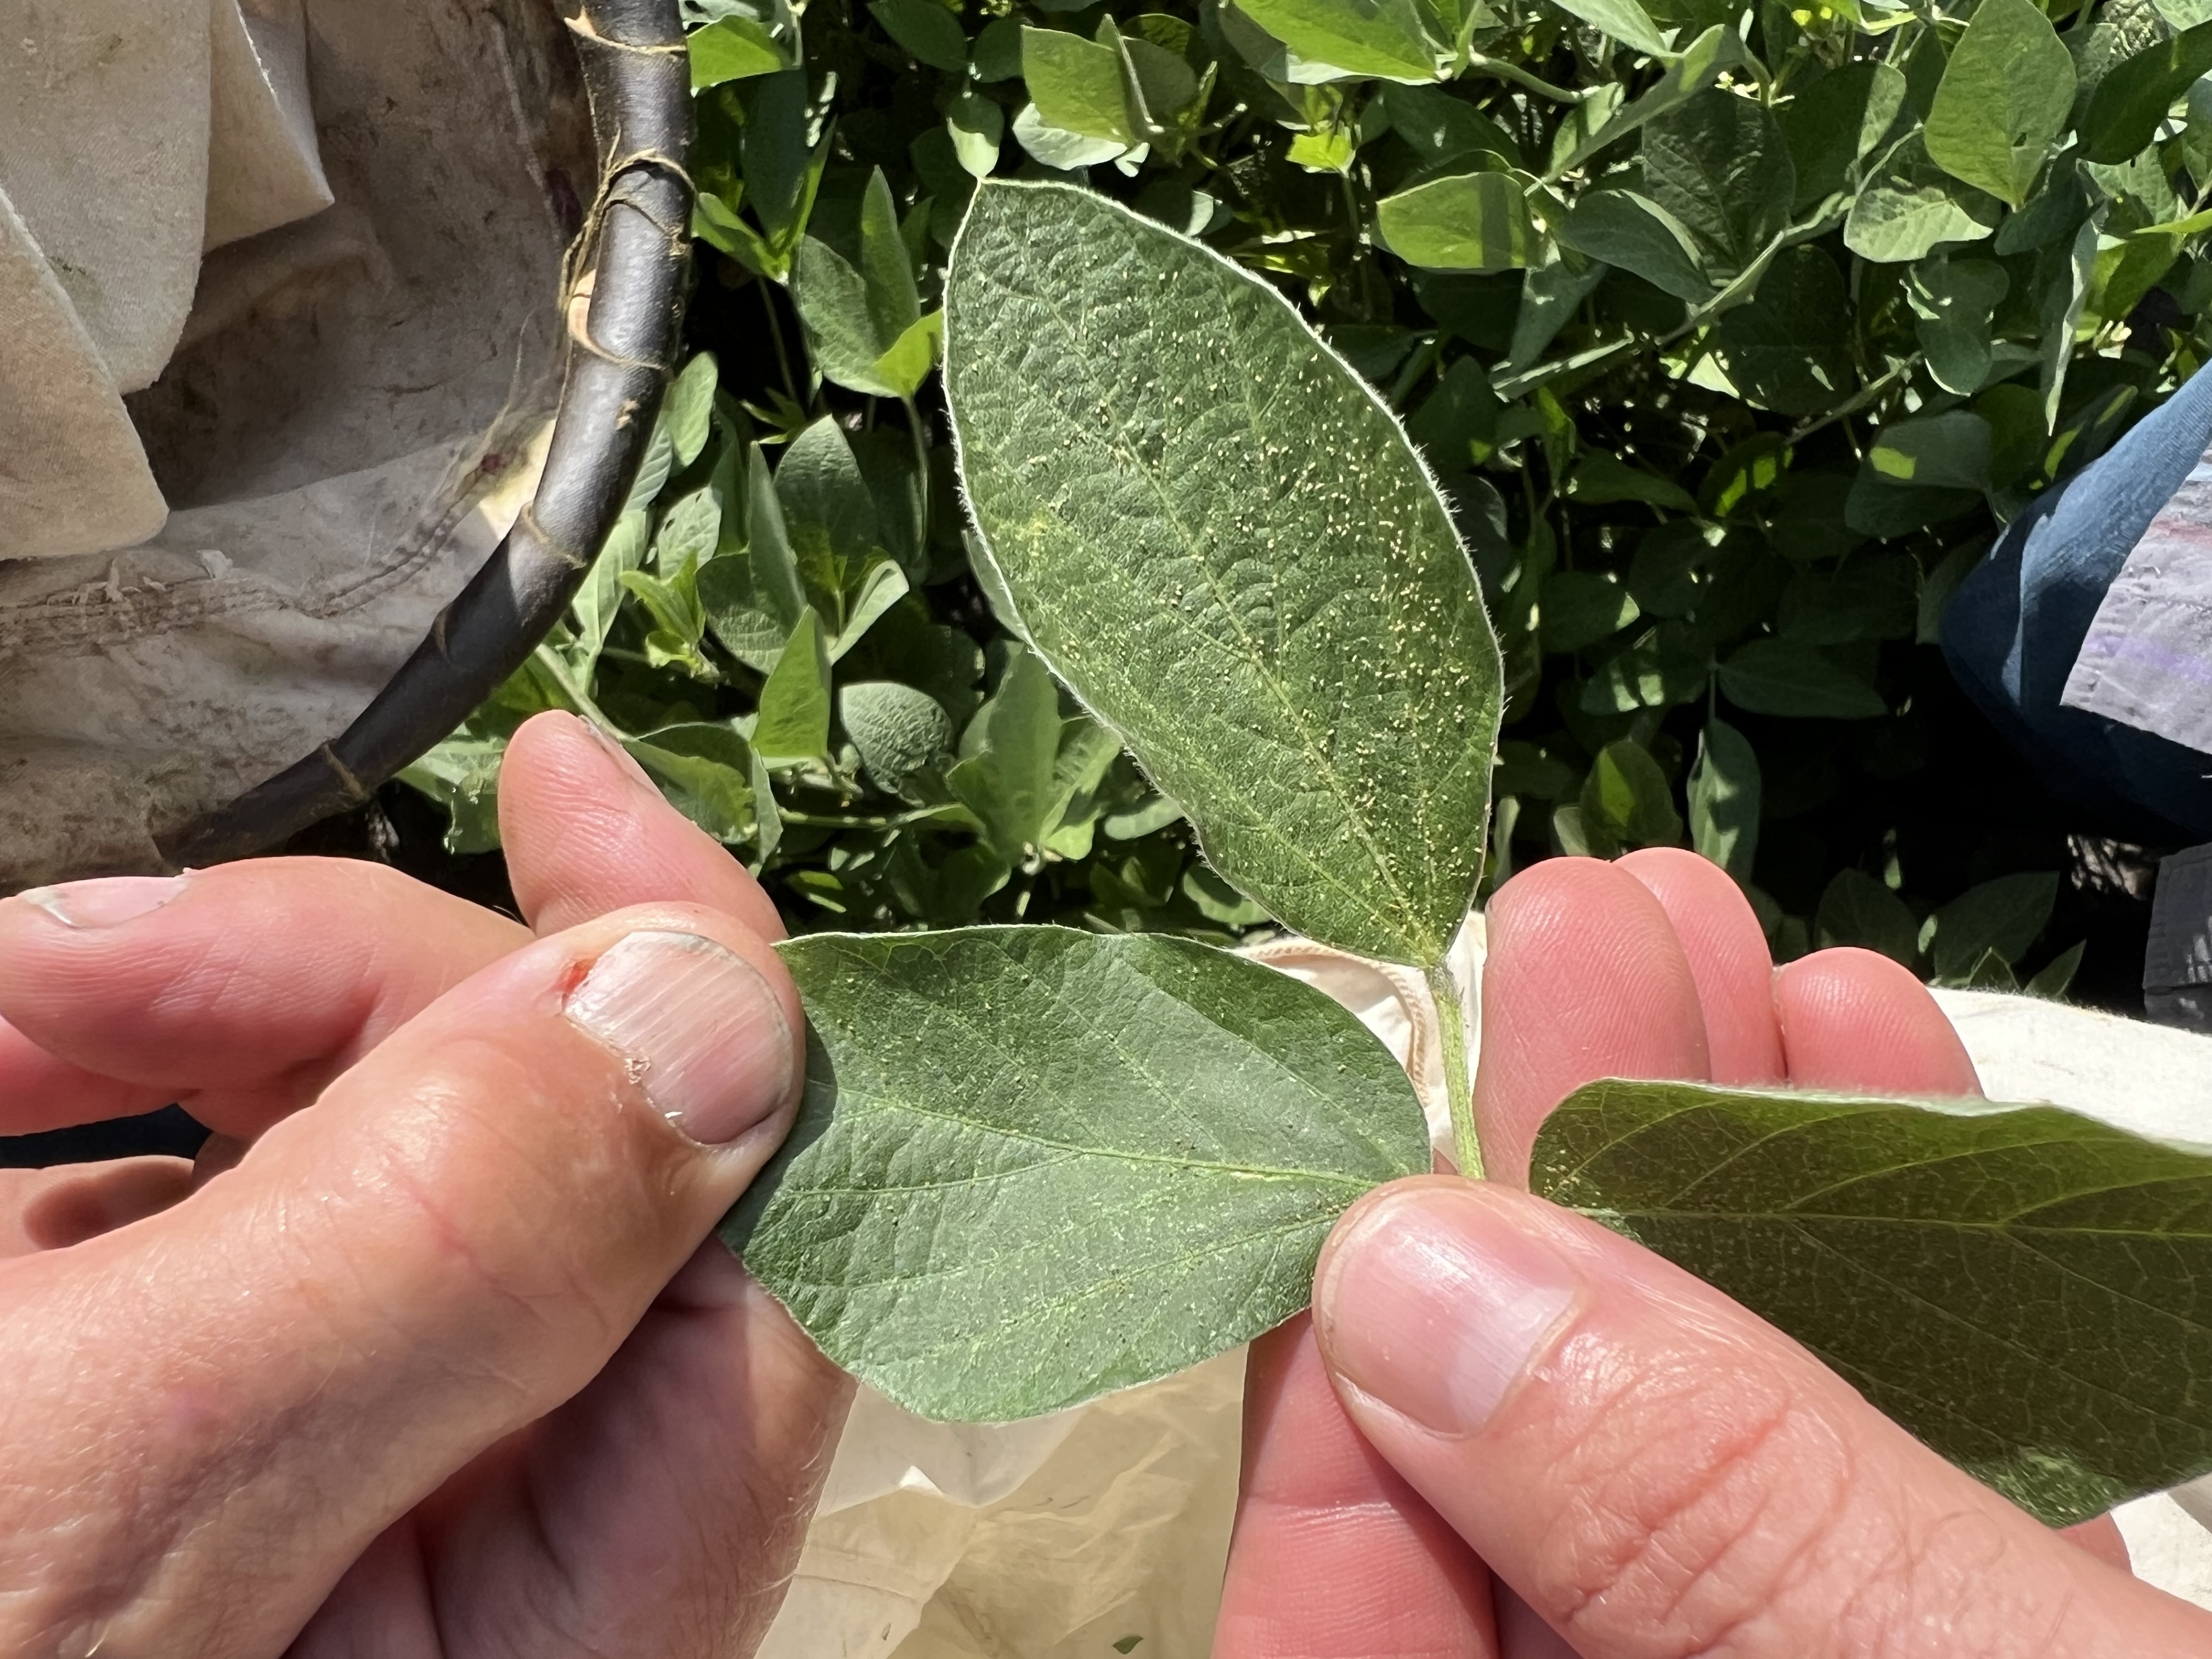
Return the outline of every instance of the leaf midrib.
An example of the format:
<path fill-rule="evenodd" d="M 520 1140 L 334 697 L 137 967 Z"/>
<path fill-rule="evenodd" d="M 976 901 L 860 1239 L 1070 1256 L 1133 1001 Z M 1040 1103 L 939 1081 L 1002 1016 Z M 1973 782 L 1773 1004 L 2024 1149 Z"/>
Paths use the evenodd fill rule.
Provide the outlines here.
<path fill-rule="evenodd" d="M 889 1095 L 841 1085 L 840 1096 L 878 1111 L 904 1111 L 1006 1140 L 1080 1156 L 1152 1164 L 1182 1170 L 1273 1180 L 1306 1179 L 1364 1191 L 1376 1183 L 1368 1178 L 1292 1168 L 1271 1170 L 1208 1159 L 1170 1158 L 1161 1154 L 1106 1150 L 978 1121 Z M 936 1000 L 894 985 L 889 994 L 919 1001 L 927 1013 L 956 1023 L 977 1047 L 1019 1071 L 1024 1056 L 1001 1024 L 983 1022 L 955 1002 Z M 1107 968 L 1115 974 L 1134 974 L 1148 994 L 1164 996 L 1283 1076 L 1305 1097 L 1322 1099 L 1304 1079 L 1270 1052 L 1222 1024 L 1109 952 Z M 1065 973 L 1055 975 L 1052 1006 L 1073 1012 L 1091 1035 L 1105 1039 L 1168 1109 L 1187 1110 L 1182 1093 L 1168 1086 L 1125 1045 L 1122 1030 L 1103 1030 L 1094 1023 L 1097 1009 L 1067 1002 Z M 1036 965 L 994 950 L 1009 972 L 1036 980 Z M 1388 1149 L 1367 1140 L 1367 1150 L 1388 1162 Z"/>
<path fill-rule="evenodd" d="M 1293 1167 L 1264 1168 L 1212 1160 L 1180 1158 L 1163 1154 L 1090 1146 L 963 1117 L 953 1112 L 933 1109 L 896 1096 L 880 1095 L 842 1086 L 840 1097 L 859 1110 L 909 1115 L 968 1130 L 984 1136 L 1078 1157 L 1170 1168 L 1180 1171 L 1215 1174 L 1271 1181 L 1304 1181 L 1366 1191 L 1377 1183 L 1367 1179 Z M 1030 1171 L 1012 1170 L 1002 1179 L 1012 1180 Z"/>

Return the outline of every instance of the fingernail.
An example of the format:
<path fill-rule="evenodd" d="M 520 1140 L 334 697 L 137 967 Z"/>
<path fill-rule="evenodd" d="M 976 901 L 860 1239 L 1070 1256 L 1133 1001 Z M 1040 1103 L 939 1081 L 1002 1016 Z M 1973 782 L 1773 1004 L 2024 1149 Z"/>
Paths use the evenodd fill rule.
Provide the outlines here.
<path fill-rule="evenodd" d="M 1465 1436 L 1482 1430 L 1517 1382 L 1561 1334 L 1583 1289 L 1579 1275 L 1558 1251 L 1517 1224 L 1507 1208 L 1473 1187 L 1422 1186 L 1382 1196 L 1334 1243 L 1316 1293 L 1316 1316 L 1324 1352 L 1334 1369 L 1367 1395 L 1438 1435 Z"/>
<path fill-rule="evenodd" d="M 155 911 L 178 896 L 185 887 L 184 877 L 157 878 L 118 877 L 87 880 L 26 890 L 18 896 L 70 927 L 90 929 L 115 927 Z"/>
<path fill-rule="evenodd" d="M 653 1104 L 695 1141 L 708 1145 L 726 1144 L 766 1119 L 790 1096 L 797 1052 L 781 1004 L 761 974 L 736 953 L 702 936 L 670 931 L 641 931 L 624 937 L 604 952 L 565 1002 L 564 1013 L 571 1022 L 622 1057 Z"/>
<path fill-rule="evenodd" d="M 641 763 L 610 733 L 591 722 L 579 718 L 579 722 L 602 750 L 630 781 L 659 799 L 659 791 Z"/>

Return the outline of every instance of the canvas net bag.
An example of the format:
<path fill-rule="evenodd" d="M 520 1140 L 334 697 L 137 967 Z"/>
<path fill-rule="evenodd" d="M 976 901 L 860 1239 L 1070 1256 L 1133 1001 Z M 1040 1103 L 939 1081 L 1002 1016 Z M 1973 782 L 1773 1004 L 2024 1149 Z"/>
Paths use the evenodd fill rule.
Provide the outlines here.
<path fill-rule="evenodd" d="M 557 613 L 629 486 L 672 355 L 689 231 L 681 161 L 690 112 L 675 0 L 143 0 L 125 9 L 58 0 L 0 0 L 0 891 L 71 876 L 197 862 L 270 843 L 390 775 L 326 744 L 383 698 L 371 749 L 427 745 L 459 720 Z M 210 837 L 191 828 L 204 814 L 319 751 L 323 759 Z M 441 614 L 472 585 L 477 592 L 426 643 Z"/>

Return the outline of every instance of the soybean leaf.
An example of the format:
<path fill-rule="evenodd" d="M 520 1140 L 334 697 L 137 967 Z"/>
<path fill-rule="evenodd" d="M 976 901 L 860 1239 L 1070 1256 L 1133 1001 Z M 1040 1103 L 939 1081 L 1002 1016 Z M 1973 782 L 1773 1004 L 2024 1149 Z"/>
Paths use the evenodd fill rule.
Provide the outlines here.
<path fill-rule="evenodd" d="M 747 549 L 754 592 L 760 597 L 764 611 L 787 633 L 797 623 L 808 601 L 779 495 L 780 479 L 772 480 L 762 447 L 756 442 L 749 451 L 745 499 Z"/>
<path fill-rule="evenodd" d="M 942 328 L 942 312 L 933 312 L 920 318 L 905 331 L 874 366 L 878 378 L 898 396 L 909 398 L 927 380 L 935 363 Z"/>
<path fill-rule="evenodd" d="M 1519 167 L 1522 159 L 1518 143 L 1501 126 L 1474 106 L 1433 85 L 1414 85 L 1386 82 L 1376 89 L 1376 102 L 1394 132 L 1413 149 L 1425 165 L 1432 167 L 1474 154 L 1494 154 L 1510 166 Z"/>
<path fill-rule="evenodd" d="M 1578 1090 L 1541 1127 L 1533 1157 L 1532 1189 L 1625 1233 L 1698 1274 L 1805 1345 L 1914 1435 L 2053 1526 L 2076 1522 L 2212 1468 L 2212 1155 L 2136 1137 L 2053 1107 L 1879 1101 L 1607 1080 Z"/>
<path fill-rule="evenodd" d="M 1733 382 L 1748 399 L 1781 414 L 1804 416 L 1823 412 L 1843 400 L 1856 384 L 1850 335 L 1850 300 L 1844 276 L 1825 249 L 1802 244 L 1779 252 L 1763 276 L 1751 301 L 1723 313 L 1717 327 L 1719 343 Z"/>
<path fill-rule="evenodd" d="M 1653 57 L 1666 57 L 1669 52 L 1667 42 L 1644 7 L 1635 0 L 1557 0 L 1561 9 L 1634 50 Z"/>
<path fill-rule="evenodd" d="M 1610 635 L 1637 618 L 1637 602 L 1619 583 L 1595 572 L 1555 571 L 1543 580 L 1540 605 L 1540 625 L 1545 648 L 1553 651 L 1572 652 Z"/>
<path fill-rule="evenodd" d="M 2043 413 L 2045 429 L 2057 428 L 2069 363 L 2094 268 L 2105 210 L 2100 206 L 2079 225 L 2069 244 L 2045 251 L 2045 262 L 2049 268 L 2038 309 L 2042 356 L 2039 366 L 2039 386 L 2044 399 Z"/>
<path fill-rule="evenodd" d="M 763 687 L 751 746 L 766 763 L 783 763 L 825 757 L 828 750 L 830 701 L 830 666 L 818 616 L 810 606 L 801 616 Z"/>
<path fill-rule="evenodd" d="M 759 750 L 753 750 L 750 765 L 756 820 L 753 839 L 757 857 L 751 867 L 757 874 L 775 854 L 782 836 L 782 817 L 774 793 L 771 776 Z"/>
<path fill-rule="evenodd" d="M 1585 192 L 1557 231 L 1560 241 L 1592 258 L 1630 271 L 1677 298 L 1694 304 L 1711 297 L 1716 285 L 1705 269 L 1696 241 L 1678 219 L 1648 198 L 1626 189 L 1601 188 Z"/>
<path fill-rule="evenodd" d="M 828 654 L 832 663 L 841 660 L 856 646 L 872 624 L 909 592 L 906 576 L 896 562 L 885 557 L 869 566 L 852 597 L 840 631 L 828 644 Z"/>
<path fill-rule="evenodd" d="M 2065 125 L 2077 86 L 2074 61 L 2043 11 L 2030 0 L 1980 0 L 1964 33 L 1953 50 L 1925 121 L 1927 154 L 1943 170 L 2017 208 L 2023 204 L 2047 151 Z"/>
<path fill-rule="evenodd" d="M 813 608 L 822 613 L 827 635 L 833 638 L 847 629 L 859 584 L 880 556 L 874 500 L 843 430 L 832 417 L 825 416 L 806 428 L 788 447 L 774 480 L 792 555 Z"/>
<path fill-rule="evenodd" d="M 878 337 L 894 340 L 918 320 L 920 309 L 911 255 L 902 236 L 895 199 L 881 167 L 872 169 L 862 198 L 860 226 L 860 271 L 866 282 L 870 317 Z"/>
<path fill-rule="evenodd" d="M 851 389 L 883 397 L 896 394 L 878 382 L 874 366 L 884 351 L 869 315 L 865 280 L 843 258 L 825 244 L 811 238 L 804 241 L 793 258 L 791 290 L 816 362 L 827 379 Z"/>
<path fill-rule="evenodd" d="M 1578 463 L 1565 492 L 1571 499 L 1594 505 L 1628 501 L 1642 501 L 1685 514 L 1696 512 L 1697 501 L 1678 483 L 1626 463 L 1607 451 L 1593 451 Z"/>
<path fill-rule="evenodd" d="M 2075 57 L 2081 91 L 2092 94 L 2105 76 L 2123 61 L 2153 48 L 2174 29 L 2186 28 L 2206 20 L 2203 16 L 2187 15 L 2201 0 L 2108 0 L 2097 11 L 2088 27 L 2077 33 L 2070 46 Z"/>
<path fill-rule="evenodd" d="M 675 469 L 689 467 L 703 451 L 710 433 L 714 397 L 720 368 L 712 352 L 698 352 L 690 359 L 671 385 L 661 411 L 661 423 L 668 435 Z"/>
<path fill-rule="evenodd" d="M 779 498 L 760 447 L 755 443 L 749 451 L 744 501 L 745 549 L 742 555 L 726 554 L 710 560 L 698 572 L 694 588 L 708 623 L 726 648 L 763 674 L 774 670 L 784 641 L 810 604 Z"/>
<path fill-rule="evenodd" d="M 1856 869 L 1839 870 L 1822 894 L 1814 919 L 1814 942 L 1818 947 L 1856 946 L 1875 951 L 1910 968 L 1917 962 L 1918 924 L 1905 903 L 1887 887 Z"/>
<path fill-rule="evenodd" d="M 986 840 L 1006 863 L 1018 863 L 1034 848 L 1041 846 L 1054 825 L 1060 792 L 1054 774 L 1061 732 L 1057 693 L 1048 672 L 1032 652 L 1015 649 L 997 689 L 962 735 L 962 758 L 947 777 L 952 793 L 982 823 Z"/>
<path fill-rule="evenodd" d="M 2027 995 L 2062 1001 L 2078 970 L 2086 951 L 2086 939 L 2077 942 L 2056 957 L 2021 988 Z"/>
<path fill-rule="evenodd" d="M 720 540 L 722 510 L 720 490 L 711 484 L 686 494 L 667 507 L 653 542 L 653 563 L 659 573 L 671 575 L 688 563 L 695 566 L 713 556 Z"/>
<path fill-rule="evenodd" d="M 1292 138 L 1286 152 L 1288 160 L 1308 172 L 1349 173 L 1355 152 L 1354 136 L 1340 129 L 1307 132 Z"/>
<path fill-rule="evenodd" d="M 811 117 L 807 74 L 802 68 L 790 68 L 749 82 L 739 149 L 747 202 L 775 247 L 787 250 L 794 246 L 809 217 L 828 152 L 828 137 L 817 137 Z"/>
<path fill-rule="evenodd" d="M 892 681 L 860 681 L 839 688 L 838 714 L 871 776 L 890 793 L 902 793 L 910 780 L 948 754 L 953 733 L 952 720 L 937 700 L 913 686 Z"/>
<path fill-rule="evenodd" d="M 696 587 L 708 626 L 716 639 L 740 661 L 764 674 L 774 670 L 789 629 L 760 606 L 747 560 L 726 556 L 710 561 L 698 574 Z"/>
<path fill-rule="evenodd" d="M 2057 167 L 2022 210 L 2006 218 L 1992 243 L 1993 252 L 2002 256 L 2041 249 L 2073 234 L 2092 210 L 2092 192 L 2087 168 L 2063 165 Z"/>
<path fill-rule="evenodd" d="M 1918 598 L 1914 643 L 1940 645 L 1944 612 L 1960 584 L 1978 562 L 1986 546 L 1977 541 L 1954 550 L 1925 574 Z"/>
<path fill-rule="evenodd" d="M 588 675 L 605 644 L 625 591 L 620 578 L 642 566 L 650 532 L 650 519 L 644 510 L 624 511 L 610 532 L 599 555 L 572 600 L 570 623 L 576 637 L 569 653 L 573 671 Z"/>
<path fill-rule="evenodd" d="M 1740 883 L 1748 883 L 1756 855 L 1761 806 L 1762 775 L 1755 750 L 1741 732 L 1715 714 L 1708 719 L 1700 735 L 1698 755 L 1688 781 L 1689 828 L 1692 846 L 1701 854 L 1726 870 Z"/>
<path fill-rule="evenodd" d="M 899 373 L 907 364 L 887 362 L 921 320 L 915 282 L 887 182 L 880 168 L 875 170 L 864 193 L 860 217 L 860 265 L 857 269 L 823 242 L 809 237 L 799 247 L 793 263 L 792 292 L 823 374 L 842 386 L 876 396 L 909 396 L 921 378 Z M 921 374 L 928 367 L 928 345 L 921 347 Z M 931 0 L 915 0 L 915 3 L 935 10 Z"/>
<path fill-rule="evenodd" d="M 1671 786 L 1656 761 L 1642 746 L 1626 738 L 1606 745 L 1596 757 L 1579 796 L 1581 823 L 1586 836 L 1597 834 L 1620 848 L 1679 844 L 1684 824 L 1673 803 Z"/>
<path fill-rule="evenodd" d="M 1952 982 L 1964 988 L 2012 993 L 2020 990 L 2018 980 L 2010 965 L 1995 950 L 1985 950 L 1964 975 Z"/>
<path fill-rule="evenodd" d="M 1082 137 L 1127 146 L 1138 138 L 1130 122 L 1119 55 L 1111 49 L 1067 31 L 1026 27 L 1022 30 L 1024 79 L 1040 118 L 1052 127 Z"/>
<path fill-rule="evenodd" d="M 1723 281 L 1740 274 L 1787 224 L 1795 188 L 1795 171 L 1786 142 L 1773 116 L 1759 100 L 1715 88 L 1700 93 L 1646 126 L 1643 141 L 1645 194 L 1691 233 L 1707 270 Z"/>
<path fill-rule="evenodd" d="M 440 743 L 397 774 L 398 778 L 438 803 L 450 816 L 442 842 L 447 851 L 458 855 L 485 852 L 499 848 L 498 781 L 507 747 L 506 738 L 483 738 L 456 734 Z"/>
<path fill-rule="evenodd" d="M 1163 147 L 1163 154 L 1180 150 L 1185 118 L 1193 114 L 1202 93 L 1200 80 L 1184 57 L 1135 32 L 1135 19 L 1131 32 L 1122 33 L 1110 16 L 1101 18 L 1097 38 L 1117 52 L 1121 57 L 1131 112 L 1141 140 Z"/>
<path fill-rule="evenodd" d="M 1427 37 L 1411 0 L 1238 0 L 1237 10 L 1299 58 L 1354 75 L 1413 83 L 1432 82 L 1438 77 L 1437 50 Z"/>
<path fill-rule="evenodd" d="M 1377 227 L 1389 248 L 1413 264 L 1433 270 L 1494 270 L 1529 266 L 1540 253 L 1542 239 L 1531 221 L 1522 185 L 1517 175 L 1498 170 L 1439 178 L 1383 198 L 1376 204 Z"/>
<path fill-rule="evenodd" d="M 1954 410 L 1942 415 L 1905 420 L 1882 429 L 1867 453 L 1867 465 L 1872 473 L 1888 483 L 1936 489 L 1984 490 L 1990 483 L 1991 430 L 1984 418 L 1969 410 Z"/>
<path fill-rule="evenodd" d="M 655 625 L 647 639 L 647 653 L 667 662 L 682 661 L 695 673 L 705 665 L 694 659 L 694 650 L 705 635 L 706 622 L 696 598 L 696 589 L 689 571 L 679 571 L 675 577 L 665 580 L 641 571 L 623 572 L 619 579 L 623 587 L 641 601 Z"/>
<path fill-rule="evenodd" d="M 1408 434 L 1437 466 L 1448 471 L 1469 465 L 1474 457 L 1473 444 L 1494 440 L 1497 417 L 1503 407 L 1478 360 L 1462 356 L 1440 379 L 1437 387 L 1407 424 Z M 1504 505 L 1494 487 L 1476 477 L 1455 480 L 1464 507 L 1470 494 L 1481 501 L 1481 516 L 1494 507 L 1501 522 Z M 1494 533 L 1503 536 L 1502 523 Z"/>
<path fill-rule="evenodd" d="M 1993 363 L 1990 320 L 2010 286 L 2003 267 L 1992 259 L 1951 258 L 1917 265 L 1907 281 L 1907 294 L 1916 320 L 1916 331 L 1932 376 L 1945 389 L 1964 396 L 1978 391 L 1990 374 Z"/>
<path fill-rule="evenodd" d="M 946 113 L 946 129 L 951 137 L 957 158 L 963 170 L 977 179 L 989 176 L 996 167 L 1006 128 L 1005 111 L 995 100 L 967 90 L 952 101 Z"/>
<path fill-rule="evenodd" d="M 2007 876 L 1977 885 L 1939 909 L 1934 916 L 1932 958 L 1938 978 L 1956 979 L 1966 975 L 1985 951 L 1994 951 L 2008 964 L 2021 961 L 2049 921 L 2057 896 L 2057 876 L 2047 872 Z"/>
<path fill-rule="evenodd" d="M 1796 185 L 1794 208 L 1806 210 L 1850 187 L 1860 162 L 1880 148 L 1902 109 L 1905 91 L 1905 76 L 1890 64 L 1863 58 L 1846 64 L 1808 87 L 1780 111 L 1778 118 L 1793 161 Z"/>
<path fill-rule="evenodd" d="M 1045 121 L 1036 103 L 1029 103 L 1018 112 L 1011 126 L 1016 139 L 1031 158 L 1044 166 L 1064 171 L 1073 171 L 1121 156 L 1129 147 L 1124 141 L 1110 137 L 1096 137 L 1063 129 Z"/>
<path fill-rule="evenodd" d="M 736 80 L 766 75 L 789 68 L 790 56 L 763 23 L 738 13 L 716 19 L 686 37 L 691 87 L 695 92 Z"/>
<path fill-rule="evenodd" d="M 672 804 L 707 832 L 726 843 L 751 839 L 755 820 L 751 750 L 742 735 L 728 726 L 710 722 L 687 722 L 663 727 L 625 741 L 623 746 L 658 782 Z"/>
<path fill-rule="evenodd" d="M 993 180 L 981 185 L 953 251 L 948 283 L 946 393 L 979 539 L 975 550 L 1037 649 L 1090 709 L 1132 748 L 1155 784 L 1187 810 L 1213 867 L 1291 927 L 1347 951 L 1420 965 L 1441 960 L 1480 873 L 1502 672 L 1475 577 L 1434 485 L 1376 395 L 1262 282 L 1198 244 L 1081 190 Z"/>
<path fill-rule="evenodd" d="M 966 40 L 957 15 L 933 0 L 872 0 L 867 9 L 886 33 L 921 64 L 953 73 L 964 71 L 968 62 Z"/>
<path fill-rule="evenodd" d="M 1875 689 L 1834 663 L 1817 648 L 1766 638 L 1747 642 L 1721 664 L 1717 672 L 1721 691 L 1739 707 L 1753 713 L 1808 718 L 1860 719 L 1887 714 L 1887 706 Z"/>
<path fill-rule="evenodd" d="M 1601 107 L 1595 96 L 1570 111 L 1560 125 L 1560 142 L 1549 176 L 1556 178 L 1710 86 L 1721 70 L 1748 61 L 1741 40 L 1732 27 L 1717 25 L 1705 30 L 1668 64 L 1660 79 L 1649 90 L 1625 104 Z"/>
<path fill-rule="evenodd" d="M 1851 483 L 1843 507 L 1845 526 L 1862 536 L 1890 538 L 1899 538 L 1954 519 L 1979 505 L 1984 500 L 1981 491 L 1964 489 L 1913 487 L 1884 480 L 1868 462 Z"/>
<path fill-rule="evenodd" d="M 2129 161 L 2150 144 L 2172 104 L 2212 68 L 2212 22 L 2203 22 L 2117 65 L 2097 85 L 2081 124 L 2083 152 L 2090 162 L 2115 163 Z"/>
<path fill-rule="evenodd" d="M 1267 915 L 1201 864 L 1193 864 L 1185 872 L 1182 884 L 1183 891 L 1208 919 L 1231 927 L 1248 927 L 1266 921 Z"/>
<path fill-rule="evenodd" d="M 785 1146 L 722 1225 L 721 1237 L 833 1359 L 909 1409 L 941 1419 L 1002 1420 L 1042 1413 L 1181 1370 L 1268 1330 L 1305 1304 L 1320 1245 L 1337 1217 L 1366 1189 L 1430 1167 L 1426 1127 L 1410 1084 L 1388 1052 L 1323 994 L 1262 966 L 1184 939 L 1022 926 L 890 935 L 812 934 L 779 945 L 811 1021 L 805 1098 Z"/>
<path fill-rule="evenodd" d="M 1706 690 L 1709 676 L 1704 642 L 1689 624 L 1670 621 L 1601 663 L 1583 688 L 1577 702 L 1583 712 L 1600 714 L 1630 714 L 1640 708 L 1662 708 L 1698 700 Z"/>
<path fill-rule="evenodd" d="M 1611 268 L 1601 261 L 1553 248 L 1548 259 L 1529 268 L 1523 280 L 1521 299 L 1510 341 L 1507 367 L 1516 371 L 1532 366 L 1583 302 L 1603 281 Z"/>
<path fill-rule="evenodd" d="M 1921 135 L 1915 131 L 1892 148 L 1854 201 L 1843 232 L 1845 246 L 1864 258 L 1881 264 L 1920 259 L 1942 243 L 1973 241 L 1989 235 L 2001 215 L 1996 198 L 1948 177 L 1931 159 Z"/>
<path fill-rule="evenodd" d="M 1698 568 L 1710 552 L 1707 528 L 1693 522 L 1677 521 L 1645 532 L 1637 544 L 1628 575 L 1628 586 L 1644 611 L 1663 617 L 1684 617 L 1696 607 L 1699 595 Z"/>

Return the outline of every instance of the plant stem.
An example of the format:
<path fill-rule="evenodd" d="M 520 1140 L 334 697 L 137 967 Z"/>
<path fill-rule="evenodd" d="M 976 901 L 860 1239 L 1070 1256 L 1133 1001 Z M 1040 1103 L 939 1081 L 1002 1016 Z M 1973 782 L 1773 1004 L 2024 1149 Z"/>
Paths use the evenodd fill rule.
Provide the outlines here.
<path fill-rule="evenodd" d="M 1553 84 L 1513 64 L 1474 52 L 1468 54 L 1466 68 L 1468 71 L 1492 76 L 1510 82 L 1553 101 L 1568 104 L 1577 104 L 1583 101 L 1583 94 Z"/>
<path fill-rule="evenodd" d="M 1474 1115 L 1464 1015 L 1460 988 L 1447 958 L 1425 970 L 1437 1017 L 1452 1132 L 1454 1157 L 1462 1176 L 1476 1180 L 1484 1179 L 1485 1165 Z"/>
<path fill-rule="evenodd" d="M 921 545 L 927 549 L 930 520 L 930 483 L 928 460 L 922 420 L 914 398 L 909 394 L 902 398 L 913 448 L 921 504 L 921 522 L 918 527 Z"/>
<path fill-rule="evenodd" d="M 592 698 L 569 671 L 568 665 L 550 645 L 540 643 L 533 651 L 533 659 L 572 701 L 579 711 L 595 724 L 619 740 L 623 733 L 599 708 Z"/>
<path fill-rule="evenodd" d="M 759 286 L 774 350 L 788 393 L 793 404 L 803 405 L 806 400 L 800 398 L 775 302 L 775 284 L 762 283 Z"/>
<path fill-rule="evenodd" d="M 1901 380 L 1907 379 L 1921 362 L 1921 354 L 1916 353 L 1898 362 L 1841 405 L 1822 416 L 1807 421 L 1790 431 L 1787 441 L 1793 444 L 1848 416 L 1876 400 Z"/>

